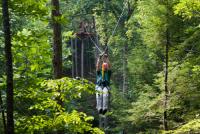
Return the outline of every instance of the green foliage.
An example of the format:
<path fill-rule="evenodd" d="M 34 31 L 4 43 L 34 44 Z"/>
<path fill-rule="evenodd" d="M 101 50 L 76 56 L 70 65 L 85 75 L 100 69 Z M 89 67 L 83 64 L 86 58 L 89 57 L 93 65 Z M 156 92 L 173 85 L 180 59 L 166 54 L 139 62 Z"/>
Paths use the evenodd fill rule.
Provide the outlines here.
<path fill-rule="evenodd" d="M 11 0 L 10 3 L 9 3 L 12 10 L 12 12 L 14 12 L 18 14 L 18 15 L 22 15 L 23 17 L 23 15 L 27 16 L 31 15 L 36 17 L 41 16 L 47 15 L 48 13 L 48 6 L 46 6 L 48 1 L 50 0 L 42 0 L 38 1 L 32 0 Z"/>
<path fill-rule="evenodd" d="M 141 27 L 142 28 L 136 29 L 140 32 L 141 32 L 142 39 L 145 43 L 146 44 L 152 46 L 152 44 L 154 48 L 161 44 L 162 45 L 163 41 L 162 43 L 163 38 L 161 37 L 165 36 L 166 26 L 167 26 L 166 21 L 167 21 L 166 14 L 166 9 L 165 5 L 159 4 L 159 1 L 155 0 L 148 0 L 146 1 L 139 1 L 138 3 L 136 12 L 137 12 L 134 16 L 134 17 L 132 21 L 137 21 Z"/>
<path fill-rule="evenodd" d="M 195 18 L 199 18 L 200 16 L 200 1 L 198 0 L 180 0 L 180 2 L 174 6 L 174 10 L 175 14 L 180 15 L 184 18 L 187 19 Z"/>
<path fill-rule="evenodd" d="M 19 114 L 15 113 L 18 118 L 16 124 L 16 133 L 33 133 L 37 132 L 42 133 L 49 133 L 61 130 L 66 132 L 73 133 L 83 133 L 87 132 L 97 134 L 104 133 L 100 130 L 92 127 L 93 126 L 89 123 L 93 120 L 93 116 L 87 116 L 85 113 L 74 110 L 71 111 L 68 107 L 72 101 L 78 98 L 81 98 L 81 93 L 86 92 L 90 93 L 94 93 L 94 85 L 85 80 L 77 80 L 65 77 L 61 79 L 55 80 L 47 80 L 41 83 L 41 87 L 37 89 L 26 95 L 30 100 L 34 100 L 34 103 L 29 107 L 28 111 L 33 114 L 27 116 L 23 116 Z M 63 107 L 57 103 L 58 99 L 63 101 L 65 106 Z"/>
<path fill-rule="evenodd" d="M 163 134 L 180 134 L 195 133 L 199 133 L 200 129 L 200 119 L 196 119 L 192 120 L 189 122 L 174 130 L 168 131 L 163 132 Z"/>
<path fill-rule="evenodd" d="M 35 75 L 38 75 L 42 73 L 44 73 L 44 69 L 46 70 L 45 74 L 49 74 L 51 70 L 46 68 L 49 67 L 51 62 L 51 55 L 50 51 L 51 49 L 49 45 L 49 41 L 46 35 L 48 34 L 48 31 L 44 29 L 42 33 L 41 31 L 43 30 L 40 28 L 36 28 L 38 29 L 30 29 L 32 30 L 27 29 L 23 29 L 23 30 L 18 32 L 17 35 L 14 36 L 12 42 L 14 48 L 15 48 L 13 52 L 14 52 L 14 64 L 17 69 L 18 70 L 19 70 L 18 74 L 24 71 L 24 69 L 26 69 L 26 73 L 30 72 L 34 72 L 38 74 Z M 36 23 L 32 25 L 38 25 L 38 24 L 46 26 L 46 24 L 42 22 L 36 22 Z"/>
<path fill-rule="evenodd" d="M 50 133 L 55 132 L 60 130 L 74 134 L 77 133 L 86 133 L 103 134 L 103 133 L 100 129 L 96 128 L 92 128 L 92 126 L 89 122 L 93 120 L 93 117 L 87 116 L 85 115 L 87 114 L 76 112 L 78 111 L 72 111 L 71 113 L 67 113 L 65 112 L 61 113 L 57 113 L 54 118 L 50 118 L 49 116 L 42 115 L 34 116 L 29 118 L 23 119 L 24 118 L 19 119 L 16 125 L 19 129 L 17 129 L 17 133 L 32 133 L 36 132 L 41 133 Z"/>
<path fill-rule="evenodd" d="M 122 93 L 116 87 L 112 86 L 111 96 L 110 101 L 111 99 L 111 110 L 110 110 L 111 112 L 107 114 L 112 119 L 112 123 L 110 123 L 110 126 L 112 126 L 112 129 L 110 129 L 111 133 L 117 133 L 124 129 L 124 128 L 128 128 L 127 123 L 129 124 L 130 122 L 124 117 L 126 117 L 128 113 L 125 109 L 126 109 L 131 106 L 130 105 L 130 104 L 127 99 L 123 97 Z"/>
<path fill-rule="evenodd" d="M 131 105 L 128 109 L 128 114 L 123 118 L 122 122 L 131 122 L 134 126 L 126 126 L 130 132 L 139 133 L 159 133 L 159 129 L 162 129 L 163 100 L 164 82 L 164 77 L 162 69 L 164 58 L 164 48 L 166 37 L 166 28 L 169 28 L 171 34 L 170 39 L 171 39 L 170 52 L 168 85 L 169 89 L 169 96 L 170 98 L 168 108 L 167 107 L 168 113 L 169 128 L 172 129 L 179 126 L 183 123 L 195 119 L 199 112 L 199 90 L 199 78 L 197 75 L 199 62 L 197 62 L 199 58 L 198 52 L 199 50 L 199 34 L 197 18 L 185 21 L 174 14 L 175 10 L 174 5 L 178 5 L 178 1 L 169 2 L 168 8 L 165 3 L 155 0 L 150 0 L 146 1 L 138 1 L 137 5 L 137 9 L 135 13 L 127 23 L 128 28 L 127 35 L 129 40 L 135 39 L 137 42 L 131 53 L 128 60 L 129 73 L 131 74 L 129 78 L 131 79 L 129 92 L 133 98 Z M 198 17 L 194 15 L 193 17 Z"/>

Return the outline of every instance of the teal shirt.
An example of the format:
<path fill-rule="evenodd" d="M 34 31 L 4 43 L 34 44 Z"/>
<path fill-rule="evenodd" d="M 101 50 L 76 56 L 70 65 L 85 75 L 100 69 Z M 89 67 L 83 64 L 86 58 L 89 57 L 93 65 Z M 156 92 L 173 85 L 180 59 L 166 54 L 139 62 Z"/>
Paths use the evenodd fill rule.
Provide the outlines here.
<path fill-rule="evenodd" d="M 102 70 L 101 72 L 100 70 L 96 72 L 96 84 L 100 86 L 105 86 L 103 87 L 108 86 L 110 85 L 110 84 L 111 70 L 104 71 L 104 78 L 102 78 Z"/>

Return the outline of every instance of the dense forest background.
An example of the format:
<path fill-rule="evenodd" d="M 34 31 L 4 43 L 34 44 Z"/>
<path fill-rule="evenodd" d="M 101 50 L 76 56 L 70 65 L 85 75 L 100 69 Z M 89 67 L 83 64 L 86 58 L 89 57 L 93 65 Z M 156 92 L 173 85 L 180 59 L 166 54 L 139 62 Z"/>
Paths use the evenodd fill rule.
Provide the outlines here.
<path fill-rule="evenodd" d="M 8 128 L 12 128 L 14 132 L 20 134 L 67 133 L 72 134 L 81 133 L 104 134 L 102 133 L 119 134 L 155 134 L 159 133 L 168 134 L 189 134 L 200 133 L 200 15 L 200 0 L 1 0 L 0 23 L 1 21 L 0 33 L 0 133 L 5 133 Z M 95 63 L 99 53 L 95 45 L 103 50 L 107 44 L 109 56 L 112 66 L 112 78 L 110 104 L 110 108 L 107 114 L 108 118 L 108 126 L 105 128 L 99 128 L 99 123 L 98 114 L 95 108 Z M 8 79 L 7 52 L 4 34 L 6 32 L 4 23 L 5 21 L 5 6 L 5 1 L 8 2 L 9 17 L 11 33 L 13 76 L 13 96 L 7 90 L 9 87 L 6 80 Z M 83 38 L 76 35 L 82 30 L 91 34 Z M 14 98 L 14 102 L 8 99 L 9 97 Z M 8 113 L 13 113 L 13 119 Z M 12 120 L 14 123 L 14 130 L 12 126 Z M 57 54 L 56 48 L 60 48 Z"/>

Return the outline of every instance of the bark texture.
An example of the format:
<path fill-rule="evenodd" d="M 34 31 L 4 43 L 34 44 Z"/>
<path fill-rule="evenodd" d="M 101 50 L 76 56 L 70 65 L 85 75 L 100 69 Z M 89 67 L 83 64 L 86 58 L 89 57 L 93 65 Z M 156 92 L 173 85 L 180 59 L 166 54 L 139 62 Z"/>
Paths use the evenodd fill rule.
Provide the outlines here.
<path fill-rule="evenodd" d="M 12 55 L 11 46 L 12 48 L 11 39 L 10 22 L 9 14 L 8 9 L 8 0 L 2 0 L 2 4 L 3 20 L 4 35 L 5 41 L 5 51 L 6 69 L 6 77 L 7 75 L 6 84 L 7 92 L 6 90 L 7 96 L 7 101 L 6 99 L 7 105 L 7 128 L 6 133 L 9 134 L 13 134 L 14 132 L 14 128 L 13 111 L 13 100 L 14 102 L 13 95 L 13 68 L 12 59 Z"/>
<path fill-rule="evenodd" d="M 52 11 L 53 31 L 53 61 L 54 77 L 56 79 L 58 79 L 62 77 L 62 40 L 61 29 L 61 25 L 59 21 L 59 20 L 61 16 L 59 9 L 59 0 L 52 0 L 52 9 L 53 7 Z"/>

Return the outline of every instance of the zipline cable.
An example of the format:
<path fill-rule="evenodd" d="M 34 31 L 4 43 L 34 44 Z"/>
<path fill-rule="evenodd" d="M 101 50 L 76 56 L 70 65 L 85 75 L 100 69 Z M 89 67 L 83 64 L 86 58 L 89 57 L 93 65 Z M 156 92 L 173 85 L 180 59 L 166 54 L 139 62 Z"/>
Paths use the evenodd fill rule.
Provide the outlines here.
<path fill-rule="evenodd" d="M 109 42 L 109 39 L 113 36 L 114 36 L 115 33 L 121 19 L 124 13 L 126 7 L 128 3 L 128 0 L 127 1 L 124 6 L 119 18 L 113 30 L 111 35 L 108 40 Z M 106 46 L 105 50 L 104 48 L 103 54 L 107 51 L 108 47 L 107 43 Z"/>
<path fill-rule="evenodd" d="M 110 37 L 114 36 L 116 30 L 123 15 L 125 10 L 125 7 L 127 6 L 128 2 L 127 0 L 126 5 L 125 5 L 124 6 L 121 14 L 118 20 L 116 25 L 115 26 L 113 32 L 112 30 L 112 35 Z"/>
<path fill-rule="evenodd" d="M 126 7 L 128 3 L 128 1 L 127 1 L 123 8 L 122 13 L 121 13 L 119 18 L 114 28 L 110 37 L 109 38 L 109 39 L 113 36 L 114 36 L 115 33 L 121 19 L 124 13 Z M 107 52 L 108 46 L 106 43 L 106 49 L 105 47 L 104 51 L 102 51 L 91 37 L 90 35 L 89 37 L 90 39 L 95 46 L 101 54 L 105 54 L 106 50 Z M 87 33 L 87 28 L 86 31 Z M 108 41 L 109 41 L 109 40 L 108 40 Z"/>
<path fill-rule="evenodd" d="M 90 38 L 90 39 L 95 46 L 99 51 L 100 53 L 104 53 L 102 51 L 95 42 L 92 38 L 93 37 L 89 36 Z"/>

